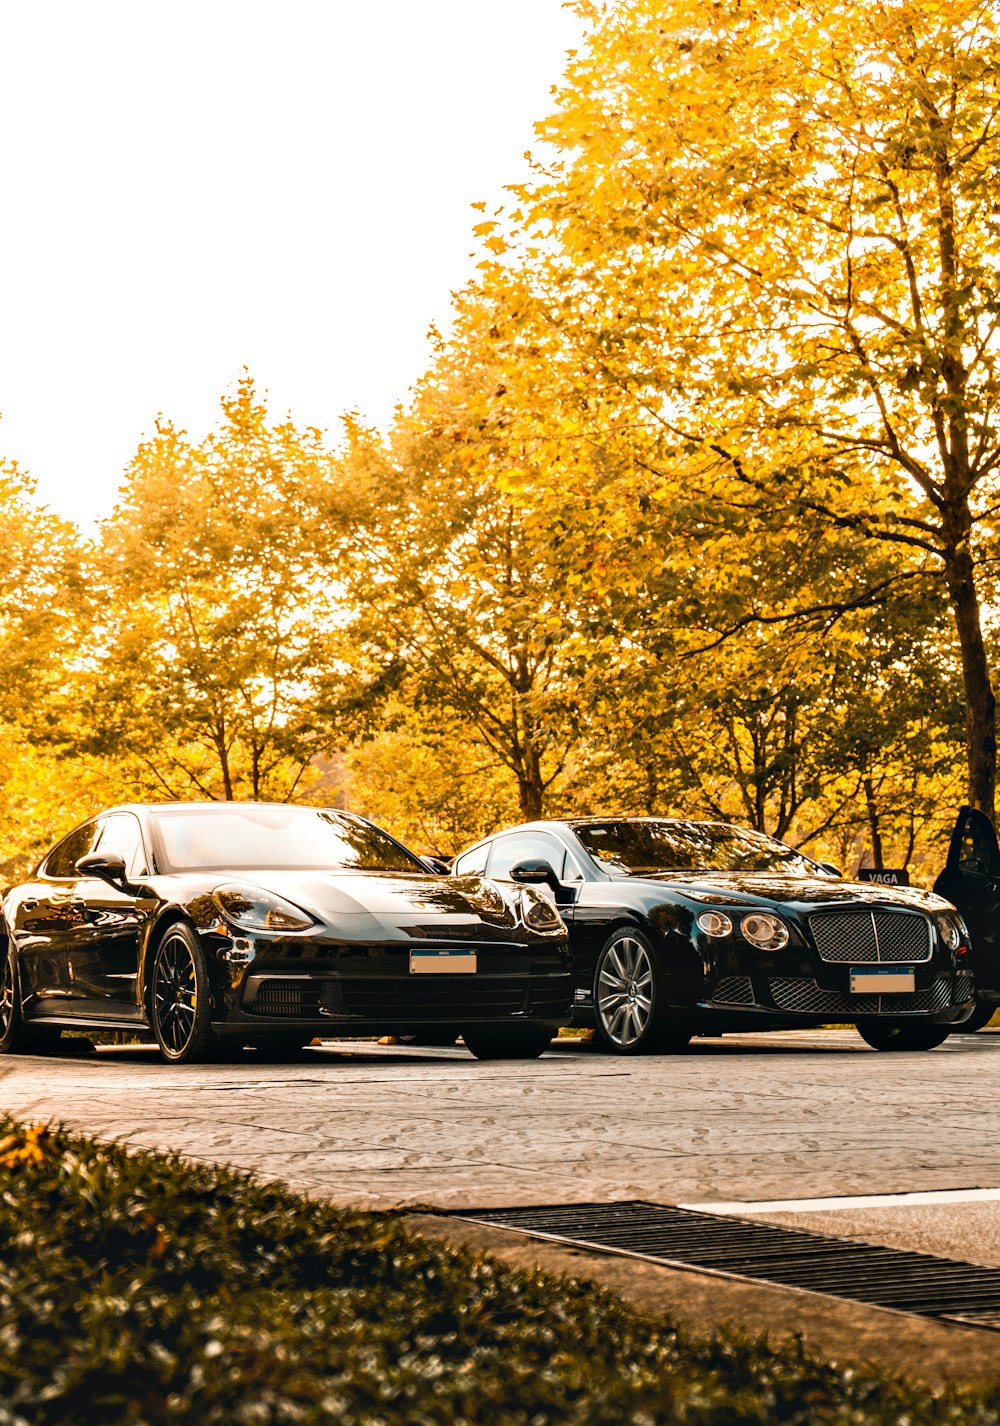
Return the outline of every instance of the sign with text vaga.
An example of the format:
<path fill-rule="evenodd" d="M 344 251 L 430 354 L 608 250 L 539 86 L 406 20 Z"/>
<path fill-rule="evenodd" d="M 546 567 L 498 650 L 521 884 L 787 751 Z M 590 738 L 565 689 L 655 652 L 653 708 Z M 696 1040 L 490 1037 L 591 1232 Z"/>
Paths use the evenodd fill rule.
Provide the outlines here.
<path fill-rule="evenodd" d="M 908 871 L 903 868 L 859 868 L 857 879 L 863 882 L 871 882 L 891 886 L 906 886 L 910 884 Z"/>

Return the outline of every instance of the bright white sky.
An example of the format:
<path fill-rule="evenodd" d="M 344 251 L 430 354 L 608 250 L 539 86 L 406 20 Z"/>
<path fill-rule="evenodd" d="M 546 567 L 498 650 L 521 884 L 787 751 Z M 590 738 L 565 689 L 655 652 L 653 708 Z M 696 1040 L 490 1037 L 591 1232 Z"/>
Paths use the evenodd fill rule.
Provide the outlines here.
<path fill-rule="evenodd" d="M 0 0 L 0 455 L 18 460 L 36 479 L 45 502 L 85 524 L 109 512 L 127 460 L 160 411 L 199 437 L 215 423 L 218 399 L 246 364 L 278 413 L 334 430 L 340 413 L 353 407 L 382 424 L 427 364 L 427 326 L 447 322 L 450 293 L 472 274 L 472 201 L 502 201 L 502 186 L 524 175 L 522 151 L 533 144 L 532 124 L 551 109 L 549 88 L 561 78 L 564 51 L 580 41 L 580 22 L 553 0 L 130 0 Z"/>

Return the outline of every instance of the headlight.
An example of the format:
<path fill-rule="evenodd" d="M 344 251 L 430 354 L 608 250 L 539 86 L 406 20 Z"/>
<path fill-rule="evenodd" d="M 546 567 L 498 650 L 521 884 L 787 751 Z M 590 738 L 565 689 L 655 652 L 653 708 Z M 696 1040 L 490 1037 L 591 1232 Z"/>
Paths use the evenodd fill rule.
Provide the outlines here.
<path fill-rule="evenodd" d="M 500 915 L 509 912 L 509 908 L 500 890 L 493 882 L 483 879 L 479 879 L 476 895 L 479 901 L 480 908 L 491 913 Z"/>
<path fill-rule="evenodd" d="M 241 930 L 302 931 L 316 924 L 312 917 L 295 905 L 264 889 L 232 884 L 217 887 L 212 894 L 212 899 L 226 920 Z"/>
<path fill-rule="evenodd" d="M 521 891 L 519 900 L 522 920 L 527 927 L 539 933 L 553 933 L 564 930 L 564 924 L 556 908 L 546 897 L 525 889 Z"/>
<path fill-rule="evenodd" d="M 945 944 L 949 950 L 955 951 L 963 939 L 964 925 L 957 916 L 944 912 L 939 912 L 934 914 L 934 921 Z"/>
<path fill-rule="evenodd" d="M 699 914 L 697 918 L 697 925 L 707 936 L 720 938 L 728 936 L 732 933 L 733 927 L 730 917 L 724 913 L 716 911 L 707 911 Z"/>
<path fill-rule="evenodd" d="M 789 929 L 778 917 L 765 913 L 752 913 L 741 918 L 740 928 L 744 938 L 759 949 L 774 951 L 781 949 L 789 943 Z"/>

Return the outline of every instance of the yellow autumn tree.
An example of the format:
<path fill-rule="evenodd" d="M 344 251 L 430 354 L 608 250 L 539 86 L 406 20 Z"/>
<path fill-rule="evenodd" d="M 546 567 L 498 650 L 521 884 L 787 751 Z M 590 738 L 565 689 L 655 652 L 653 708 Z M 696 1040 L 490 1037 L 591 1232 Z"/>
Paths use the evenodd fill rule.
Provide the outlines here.
<path fill-rule="evenodd" d="M 951 611 L 966 707 L 969 800 L 993 815 L 996 760 L 995 702 L 984 620 L 1000 495 L 1000 447 L 994 417 L 1000 381 L 1000 161 L 1000 12 L 984 0 L 734 0 L 626 0 L 609 7 L 580 0 L 591 30 L 541 131 L 561 153 L 519 196 L 519 208 L 483 224 L 494 267 L 534 294 L 530 331 L 548 325 L 550 348 L 576 386 L 579 406 L 613 406 L 637 456 L 626 477 L 662 475 L 717 515 L 725 507 L 774 540 L 802 525 L 868 544 L 890 556 L 893 579 L 936 585 Z M 819 602 L 848 602 L 834 587 Z M 816 587 L 805 587 L 798 605 L 815 600 Z M 736 547 L 725 567 L 740 572 Z"/>

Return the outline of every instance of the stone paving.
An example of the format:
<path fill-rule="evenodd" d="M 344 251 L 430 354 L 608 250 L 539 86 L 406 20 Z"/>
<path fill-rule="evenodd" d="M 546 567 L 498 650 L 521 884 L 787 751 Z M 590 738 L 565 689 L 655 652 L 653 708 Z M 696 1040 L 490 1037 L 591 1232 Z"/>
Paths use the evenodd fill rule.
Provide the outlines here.
<path fill-rule="evenodd" d="M 1000 1033 L 955 1038 L 924 1054 L 877 1054 L 849 1030 L 737 1036 L 695 1042 L 684 1055 L 624 1061 L 574 1041 L 560 1041 L 538 1062 L 477 1062 L 461 1048 L 437 1050 L 343 1042 L 306 1052 L 300 1063 L 279 1065 L 255 1059 L 204 1067 L 169 1067 L 148 1050 L 106 1050 L 93 1057 L 11 1057 L 0 1060 L 0 1108 L 24 1120 L 56 1120 L 98 1135 L 249 1169 L 346 1205 L 463 1207 L 643 1197 L 667 1203 L 798 1198 L 1000 1185 L 996 1106 L 1000 1097 Z"/>

